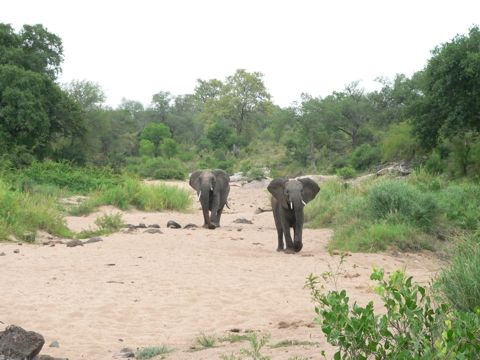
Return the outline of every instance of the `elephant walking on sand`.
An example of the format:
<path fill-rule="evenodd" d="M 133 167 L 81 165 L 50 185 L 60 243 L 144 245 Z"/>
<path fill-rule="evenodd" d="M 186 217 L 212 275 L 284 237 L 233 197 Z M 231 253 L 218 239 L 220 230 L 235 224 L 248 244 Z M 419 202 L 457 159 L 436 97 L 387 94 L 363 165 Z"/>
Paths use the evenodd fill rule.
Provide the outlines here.
<path fill-rule="evenodd" d="M 277 251 L 283 251 L 288 254 L 293 254 L 300 251 L 303 247 L 302 238 L 304 219 L 304 207 L 309 201 L 313 200 L 320 190 L 320 188 L 316 182 L 308 178 L 304 178 L 296 180 L 290 180 L 286 178 L 274 178 L 267 188 L 269 192 L 273 195 L 271 204 L 278 236 L 278 246 Z M 290 228 L 293 228 L 294 234 L 293 242 L 290 233 Z M 286 248 L 284 248 L 283 235 L 285 238 Z"/>
<path fill-rule="evenodd" d="M 215 229 L 216 227 L 220 227 L 220 219 L 225 205 L 227 205 L 227 200 L 230 190 L 230 179 L 228 175 L 224 170 L 218 169 L 214 170 L 196 170 L 191 174 L 189 183 L 192 188 L 196 190 L 202 208 L 204 219 L 204 228 Z"/>

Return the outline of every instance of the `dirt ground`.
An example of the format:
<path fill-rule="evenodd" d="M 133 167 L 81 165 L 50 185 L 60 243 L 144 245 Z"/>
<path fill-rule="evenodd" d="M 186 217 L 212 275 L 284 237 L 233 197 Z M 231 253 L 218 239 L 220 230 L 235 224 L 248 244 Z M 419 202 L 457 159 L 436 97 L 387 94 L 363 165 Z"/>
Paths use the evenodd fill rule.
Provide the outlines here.
<path fill-rule="evenodd" d="M 123 348 L 128 347 L 136 351 L 145 347 L 166 345 L 176 351 L 167 355 L 167 359 L 218 359 L 221 354 L 240 354 L 239 349 L 249 346 L 248 342 L 218 342 L 214 348 L 192 352 L 196 337 L 202 332 L 226 337 L 235 329 L 256 331 L 260 336 L 271 333 L 270 346 L 283 341 L 307 341 L 313 344 L 273 348 L 265 347 L 261 354 L 279 360 L 300 357 L 321 360 L 320 350 L 325 350 L 328 358 L 332 358 L 334 350 L 326 341 L 319 325 L 314 323 L 315 313 L 308 291 L 302 289 L 309 273 L 319 274 L 338 264 L 339 256 L 330 256 L 324 249 L 333 232 L 328 229 L 304 229 L 303 250 L 293 256 L 276 252 L 277 240 L 272 212 L 254 213 L 258 207 L 268 207 L 269 195 L 265 188 L 247 188 L 233 183 L 229 198 L 231 209 L 224 212 L 220 228 L 209 230 L 203 228 L 173 229 L 165 227 L 171 219 L 183 226 L 191 222 L 201 227 L 203 219 L 198 200 L 190 213 L 165 212 L 151 213 L 136 211 L 122 212 L 124 222 L 136 225 L 140 223 L 160 225 L 162 233 L 145 233 L 143 228 L 131 232 L 125 231 L 102 237 L 104 241 L 75 247 L 5 243 L 0 243 L 0 278 L 0 330 L 12 323 L 43 335 L 46 341 L 41 353 L 71 359 L 110 359 Z M 430 253 L 404 254 L 387 252 L 374 254 L 355 253 L 347 257 L 344 266 L 345 274 L 339 278 L 339 287 L 346 290 L 351 300 L 364 305 L 373 299 L 381 311 L 379 299 L 370 288 L 372 265 L 386 270 L 387 274 L 405 266 L 416 282 L 426 284 L 439 265 Z M 94 222 L 98 216 L 119 212 L 116 208 L 106 207 L 86 217 L 68 217 L 68 225 L 74 232 L 95 227 Z M 173 184 L 193 191 L 185 181 Z M 253 224 L 236 223 L 237 218 L 250 220 Z M 55 339 L 60 348 L 48 347 Z"/>

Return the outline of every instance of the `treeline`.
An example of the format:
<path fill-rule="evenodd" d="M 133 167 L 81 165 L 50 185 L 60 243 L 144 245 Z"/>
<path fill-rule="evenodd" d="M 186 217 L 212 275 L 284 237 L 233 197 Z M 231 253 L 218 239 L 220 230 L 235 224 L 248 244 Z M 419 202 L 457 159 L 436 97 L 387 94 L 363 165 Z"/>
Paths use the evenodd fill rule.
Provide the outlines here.
<path fill-rule="evenodd" d="M 252 172 L 259 168 L 268 167 L 274 175 L 297 175 L 306 171 L 336 173 L 348 177 L 360 172 L 374 169 L 382 163 L 402 160 L 423 166 L 432 173 L 448 172 L 452 176 L 478 176 L 480 169 L 480 144 L 478 137 L 480 111 L 480 29 L 474 25 L 466 35 L 459 35 L 432 50 L 432 55 L 425 67 L 410 78 L 399 73 L 392 79 L 381 77 L 376 79 L 383 87 L 378 91 L 366 92 L 359 81 L 353 81 L 340 92 L 335 92 L 323 98 L 301 93 L 301 100 L 284 109 L 275 105 L 263 81 L 263 74 L 239 69 L 224 79 L 198 80 L 192 94 L 173 95 L 168 91 L 158 91 L 148 105 L 124 98 L 116 108 L 105 105 L 106 95 L 100 84 L 89 80 L 75 80 L 67 84 L 58 82 L 63 56 L 62 39 L 40 25 L 26 25 L 17 33 L 9 24 L 0 24 L 0 148 L 2 166 L 10 168 L 21 168 L 46 159 L 70 162 L 79 166 L 108 166 L 118 173 L 126 170 L 144 177 L 183 179 L 196 168 L 221 168 L 230 173 L 237 171 Z"/>

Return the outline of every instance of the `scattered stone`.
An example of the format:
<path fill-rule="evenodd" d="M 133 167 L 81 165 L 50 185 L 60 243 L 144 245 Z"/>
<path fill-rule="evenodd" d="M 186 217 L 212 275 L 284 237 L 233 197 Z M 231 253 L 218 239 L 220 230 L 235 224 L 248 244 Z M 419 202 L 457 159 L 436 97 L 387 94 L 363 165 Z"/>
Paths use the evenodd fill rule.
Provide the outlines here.
<path fill-rule="evenodd" d="M 184 229 L 195 228 L 197 228 L 197 225 L 192 223 L 188 223 L 188 224 L 184 226 Z"/>
<path fill-rule="evenodd" d="M 21 252 L 20 251 L 19 249 L 16 249 L 12 252 L 17 253 Z"/>
<path fill-rule="evenodd" d="M 51 241 L 46 241 L 42 242 L 42 245 L 46 245 L 55 246 L 57 244 L 63 244 L 63 241 L 61 240 L 49 240 Z"/>
<path fill-rule="evenodd" d="M 242 228 L 237 228 L 237 231 L 242 231 Z"/>
<path fill-rule="evenodd" d="M 102 241 L 104 240 L 100 237 L 94 237 L 92 238 L 91 238 L 88 240 L 84 242 L 84 244 L 88 244 Z"/>
<path fill-rule="evenodd" d="M 248 328 L 243 331 L 246 333 L 250 333 L 254 332 L 254 330 L 250 328 Z"/>
<path fill-rule="evenodd" d="M 38 355 L 32 359 L 35 360 L 68 360 L 68 358 L 60 357 L 53 357 L 49 355 L 45 355 L 41 354 L 43 355 Z M 1 360 L 1 357 L 0 359 Z"/>
<path fill-rule="evenodd" d="M 135 356 L 135 354 L 133 350 L 129 348 L 124 348 L 119 352 L 121 353 L 115 353 L 113 356 L 113 358 L 134 358 Z"/>
<path fill-rule="evenodd" d="M 18 242 L 17 245 L 21 245 L 20 246 L 24 244 L 22 242 Z"/>
<path fill-rule="evenodd" d="M 148 225 L 148 228 L 158 228 L 156 229 L 160 228 L 160 225 L 156 224 L 155 224 Z"/>
<path fill-rule="evenodd" d="M 163 232 L 161 230 L 153 228 L 151 228 L 144 231 L 144 233 L 156 234 L 155 233 L 163 234 Z"/>
<path fill-rule="evenodd" d="M 148 227 L 144 224 L 146 223 L 139 223 L 139 225 L 135 227 L 138 228 L 146 228 Z"/>
<path fill-rule="evenodd" d="M 83 241 L 76 239 L 74 240 L 73 240 L 67 243 L 66 246 L 68 247 L 83 246 Z"/>
<path fill-rule="evenodd" d="M 0 332 L 0 354 L 3 354 L 8 360 L 9 358 L 16 359 L 32 359 L 39 354 L 45 342 L 44 338 L 41 334 L 31 331 L 26 331 L 21 327 L 14 325 L 8 325 L 4 332 Z"/>
<path fill-rule="evenodd" d="M 172 220 L 170 220 L 169 222 L 168 220 L 167 227 L 170 228 L 181 228 L 181 225 L 176 222 Z"/>
<path fill-rule="evenodd" d="M 5 252 L 1 252 L 3 253 L 0 253 L 0 256 L 6 256 Z"/>
<path fill-rule="evenodd" d="M 266 208 L 264 209 L 259 207 L 255 210 L 255 214 L 259 214 L 259 213 L 272 211 L 272 208 Z"/>
<path fill-rule="evenodd" d="M 58 341 L 54 340 L 56 341 L 54 341 L 48 346 L 51 347 L 59 348 L 59 344 Z"/>
<path fill-rule="evenodd" d="M 253 224 L 253 222 L 247 219 L 243 218 L 239 219 L 241 218 L 235 220 L 232 222 L 236 223 L 251 224 Z"/>
<path fill-rule="evenodd" d="M 240 333 L 241 331 L 241 329 L 237 328 L 233 328 L 229 330 L 231 331 L 229 332 Z"/>

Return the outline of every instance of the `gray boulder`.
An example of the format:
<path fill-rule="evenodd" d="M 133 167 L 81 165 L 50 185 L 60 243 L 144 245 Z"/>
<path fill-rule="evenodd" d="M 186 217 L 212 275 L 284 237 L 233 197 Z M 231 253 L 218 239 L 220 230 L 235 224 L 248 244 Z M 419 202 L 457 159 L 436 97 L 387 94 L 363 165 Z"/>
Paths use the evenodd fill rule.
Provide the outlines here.
<path fill-rule="evenodd" d="M 0 332 L 0 354 L 13 359 L 32 360 L 35 356 L 39 354 L 45 342 L 44 338 L 41 334 L 31 331 L 26 331 L 21 327 L 14 325 L 8 325 L 4 332 Z"/>

